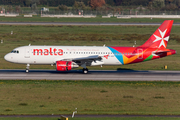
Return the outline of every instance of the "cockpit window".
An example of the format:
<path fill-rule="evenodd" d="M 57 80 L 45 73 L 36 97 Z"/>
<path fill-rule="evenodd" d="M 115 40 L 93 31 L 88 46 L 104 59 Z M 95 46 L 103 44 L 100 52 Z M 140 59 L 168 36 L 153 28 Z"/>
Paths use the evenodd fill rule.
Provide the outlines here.
<path fill-rule="evenodd" d="M 19 50 L 14 50 L 12 51 L 10 52 L 12 53 L 19 53 Z"/>

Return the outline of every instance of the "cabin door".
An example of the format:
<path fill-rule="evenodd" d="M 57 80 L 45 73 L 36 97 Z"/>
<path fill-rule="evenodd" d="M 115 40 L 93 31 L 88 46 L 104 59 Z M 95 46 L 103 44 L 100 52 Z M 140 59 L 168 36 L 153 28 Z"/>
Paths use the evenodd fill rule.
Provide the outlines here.
<path fill-rule="evenodd" d="M 30 58 L 30 48 L 26 48 L 25 51 L 25 58 Z"/>
<path fill-rule="evenodd" d="M 143 59 L 143 49 L 139 49 L 137 50 L 138 54 L 138 59 Z"/>

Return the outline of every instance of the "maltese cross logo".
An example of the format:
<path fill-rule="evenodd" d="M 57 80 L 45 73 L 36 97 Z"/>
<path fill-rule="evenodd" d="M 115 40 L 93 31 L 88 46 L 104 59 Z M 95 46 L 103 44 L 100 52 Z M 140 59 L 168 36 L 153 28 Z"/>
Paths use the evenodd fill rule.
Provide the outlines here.
<path fill-rule="evenodd" d="M 159 29 L 158 28 L 160 35 L 161 36 L 158 36 L 154 34 L 155 38 L 156 38 L 153 42 L 153 43 L 159 41 L 161 41 L 159 45 L 159 49 L 162 45 L 163 46 L 166 48 L 165 42 L 166 44 L 165 40 L 166 41 L 168 42 L 169 38 L 169 36 L 168 36 L 164 38 L 165 34 L 167 30 L 167 29 L 163 32 Z"/>

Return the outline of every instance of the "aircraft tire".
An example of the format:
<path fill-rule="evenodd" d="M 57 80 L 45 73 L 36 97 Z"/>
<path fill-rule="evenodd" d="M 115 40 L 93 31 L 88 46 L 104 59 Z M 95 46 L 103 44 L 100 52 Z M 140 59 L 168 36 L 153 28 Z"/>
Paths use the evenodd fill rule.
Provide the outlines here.
<path fill-rule="evenodd" d="M 26 73 L 30 72 L 28 71 L 30 70 L 26 69 Z"/>
<path fill-rule="evenodd" d="M 83 68 L 83 73 L 86 74 L 88 73 L 88 69 L 87 68 Z"/>

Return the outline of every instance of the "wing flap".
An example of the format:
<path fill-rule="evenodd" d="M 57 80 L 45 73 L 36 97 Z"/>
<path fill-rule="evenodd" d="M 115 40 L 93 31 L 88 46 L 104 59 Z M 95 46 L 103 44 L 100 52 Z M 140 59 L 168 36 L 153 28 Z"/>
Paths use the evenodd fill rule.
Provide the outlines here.
<path fill-rule="evenodd" d="M 100 59 L 102 58 L 98 55 L 93 55 L 95 56 L 82 57 L 77 58 L 73 58 L 72 61 L 80 61 L 91 60 L 95 60 Z"/>

